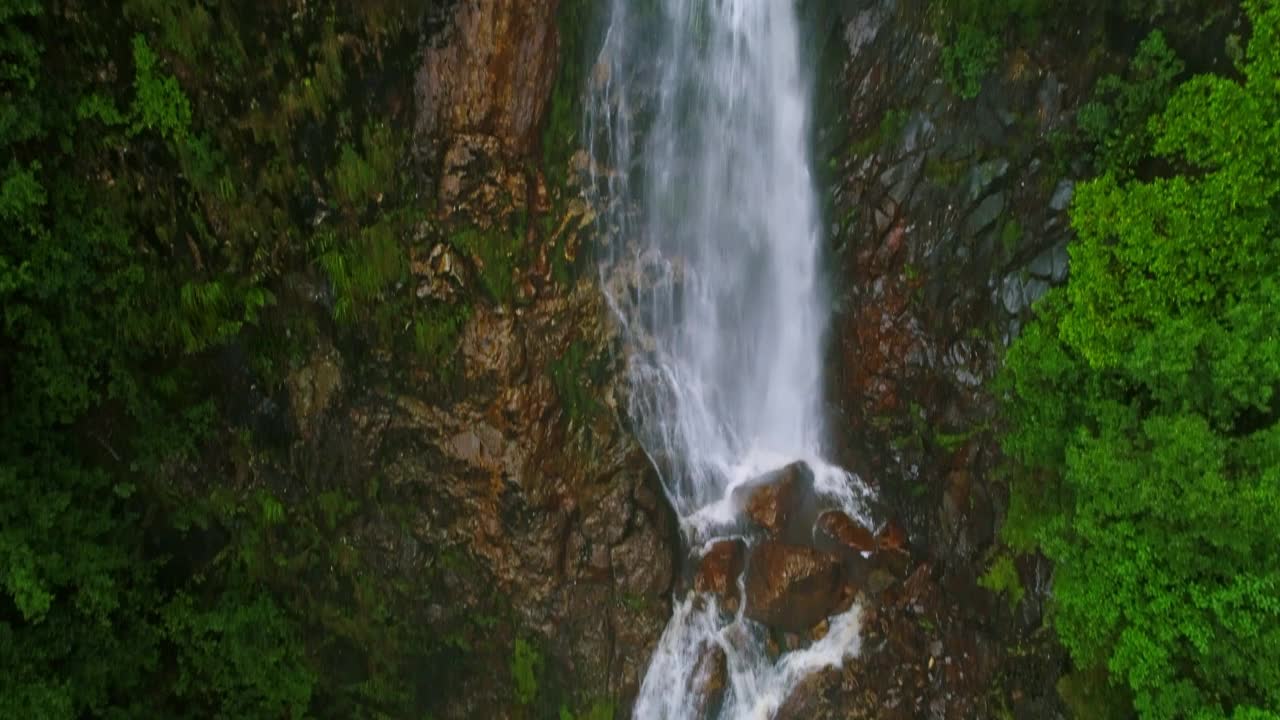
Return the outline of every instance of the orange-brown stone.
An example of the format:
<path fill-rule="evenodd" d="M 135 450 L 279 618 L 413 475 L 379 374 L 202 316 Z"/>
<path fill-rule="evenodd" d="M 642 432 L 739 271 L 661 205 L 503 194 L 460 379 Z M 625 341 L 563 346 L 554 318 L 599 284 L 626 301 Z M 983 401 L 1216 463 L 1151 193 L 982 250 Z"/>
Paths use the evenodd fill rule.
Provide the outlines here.
<path fill-rule="evenodd" d="M 776 629 L 791 632 L 807 632 L 835 610 L 842 599 L 843 587 L 840 564 L 835 557 L 812 548 L 767 541 L 754 549 L 750 561 L 745 585 L 747 594 L 746 616 Z"/>
<path fill-rule="evenodd" d="M 739 598 L 738 579 L 743 570 L 745 558 L 745 545 L 739 540 L 723 540 L 715 543 L 701 559 L 698 572 L 694 580 L 694 587 L 697 592 L 713 594 L 719 596 L 724 608 L 731 612 L 736 611 Z"/>
<path fill-rule="evenodd" d="M 822 514 L 817 521 L 817 526 L 846 548 L 859 552 L 874 552 L 877 548 L 876 538 L 872 532 L 840 511 L 829 511 Z"/>

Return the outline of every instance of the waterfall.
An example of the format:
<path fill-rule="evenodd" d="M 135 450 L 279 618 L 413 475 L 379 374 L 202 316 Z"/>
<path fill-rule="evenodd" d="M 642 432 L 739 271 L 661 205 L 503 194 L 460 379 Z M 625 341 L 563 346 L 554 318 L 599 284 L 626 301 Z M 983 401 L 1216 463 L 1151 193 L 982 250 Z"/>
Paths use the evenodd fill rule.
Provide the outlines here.
<path fill-rule="evenodd" d="M 688 548 L 695 557 L 715 539 L 745 535 L 732 490 L 797 459 L 813 470 L 815 493 L 854 518 L 865 518 L 862 487 L 857 478 L 823 460 L 822 348 L 829 314 L 820 274 L 822 236 L 808 148 L 810 89 L 794 3 L 782 0 L 612 0 L 607 35 L 590 81 L 586 123 L 603 248 L 602 281 L 626 337 L 631 391 L 629 413 L 640 439 L 659 471 Z M 634 715 L 644 720 L 699 717 L 710 712 L 700 705 L 698 675 L 708 673 L 703 657 L 715 645 L 725 653 L 728 683 L 719 718 L 768 718 L 804 675 L 858 652 L 857 606 L 833 620 L 824 639 L 772 660 L 765 649 L 764 628 L 738 614 L 725 618 L 709 598 L 677 597 L 673 616 L 650 663 Z"/>

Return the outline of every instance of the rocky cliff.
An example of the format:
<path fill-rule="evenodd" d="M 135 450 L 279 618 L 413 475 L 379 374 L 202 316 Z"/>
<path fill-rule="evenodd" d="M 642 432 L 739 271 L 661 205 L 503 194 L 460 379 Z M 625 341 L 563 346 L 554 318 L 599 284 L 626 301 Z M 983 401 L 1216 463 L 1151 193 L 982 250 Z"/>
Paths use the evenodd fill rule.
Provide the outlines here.
<path fill-rule="evenodd" d="M 465 307 L 438 353 L 394 343 L 340 349 L 326 340 L 287 380 L 294 428 L 287 460 L 263 461 L 281 474 L 322 473 L 329 484 L 373 491 L 373 501 L 352 512 L 335 541 L 348 546 L 385 610 L 422 639 L 421 663 L 401 677 L 416 684 L 421 706 L 437 717 L 546 716 L 612 706 L 623 717 L 669 611 L 676 529 L 649 461 L 625 429 L 615 332 L 595 285 L 593 269 L 576 258 L 592 216 L 564 156 L 547 151 L 552 144 L 571 145 L 577 126 L 552 126 L 550 111 L 558 83 L 573 85 L 571 65 L 587 60 L 560 27 L 573 9 L 553 0 L 474 0 L 436 8 L 424 26 L 415 75 L 402 79 L 413 97 L 411 171 L 433 211 L 404 239 L 416 309 L 402 320 L 411 326 L 417 313 Z"/>
<path fill-rule="evenodd" d="M 549 113 L 555 93 L 581 76 L 564 68 L 590 58 L 565 56 L 562 32 L 590 33 L 591 25 L 564 27 L 565 14 L 580 22 L 591 14 L 555 2 L 458 2 L 423 51 L 414 87 L 416 160 L 437 208 L 430 228 L 412 247 L 420 296 L 445 300 L 497 284 L 487 276 L 495 264 L 512 275 L 510 302 L 477 305 L 460 330 L 458 368 L 448 377 L 392 352 L 377 358 L 379 381 L 351 381 L 324 355 L 302 371 L 337 387 L 316 392 L 298 420 L 358 444 L 363 472 L 383 477 L 408 511 L 402 528 L 377 540 L 391 576 L 433 578 L 432 598 L 414 611 L 440 634 L 509 607 L 499 639 L 468 648 L 477 661 L 441 676 L 449 690 L 436 706 L 444 717 L 528 712 L 511 666 L 516 635 L 537 645 L 541 684 L 538 692 L 584 704 L 607 702 L 623 717 L 669 610 L 678 545 L 668 508 L 647 460 L 626 432 L 616 342 L 590 271 L 557 283 L 552 269 L 588 245 L 590 209 L 574 185 L 575 169 L 545 166 Z M 989 379 L 1031 302 L 1066 275 L 1066 208 L 1072 191 L 1049 141 L 1082 98 L 1086 82 L 1066 83 L 1055 70 L 1070 48 L 1047 48 L 1043 57 L 1021 56 L 989 80 L 976 100 L 960 100 L 940 79 L 939 46 L 923 2 L 866 0 L 818 10 L 834 29 L 821 59 L 822 121 L 816 140 L 826 194 L 837 312 L 828 365 L 843 462 L 876 485 L 887 527 L 868 547 L 888 546 L 861 573 L 857 589 L 869 605 L 862 656 L 842 669 L 811 678 L 783 710 L 785 717 L 961 717 L 1009 712 L 1033 718 L 1055 713 L 1059 651 L 1038 629 L 1049 568 L 1033 563 L 1015 567 L 1030 592 L 1015 605 L 977 584 L 997 556 L 996 534 L 1003 508 Z M 790 558 L 812 551 L 781 545 L 763 557 L 748 595 L 790 597 Z M 524 262 L 507 268 L 482 246 L 469 256 L 448 235 L 514 233 Z M 425 574 L 442 547 L 466 560 Z M 693 582 L 716 585 L 705 569 Z M 780 604 L 778 622 L 796 614 Z"/>

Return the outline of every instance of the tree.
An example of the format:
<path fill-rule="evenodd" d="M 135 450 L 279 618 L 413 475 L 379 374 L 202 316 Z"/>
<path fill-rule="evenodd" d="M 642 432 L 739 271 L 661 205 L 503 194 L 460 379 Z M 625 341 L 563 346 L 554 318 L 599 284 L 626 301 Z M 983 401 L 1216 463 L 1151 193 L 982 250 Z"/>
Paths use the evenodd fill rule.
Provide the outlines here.
<path fill-rule="evenodd" d="M 1156 154 L 1176 170 L 1163 178 L 1124 180 L 1110 174 L 1081 185 L 1071 215 L 1078 237 L 1071 249 L 1072 279 L 1037 306 L 1038 318 L 1009 350 L 1002 385 L 1007 394 L 1006 452 L 1022 465 L 1014 477 L 1007 538 L 1013 543 L 1041 548 L 1056 564 L 1053 623 L 1079 667 L 1106 666 L 1113 681 L 1128 686 L 1142 718 L 1280 718 L 1280 330 L 1280 70 L 1280 1 L 1246 0 L 1254 32 L 1237 78 L 1198 76 L 1184 83 L 1149 125 Z"/>

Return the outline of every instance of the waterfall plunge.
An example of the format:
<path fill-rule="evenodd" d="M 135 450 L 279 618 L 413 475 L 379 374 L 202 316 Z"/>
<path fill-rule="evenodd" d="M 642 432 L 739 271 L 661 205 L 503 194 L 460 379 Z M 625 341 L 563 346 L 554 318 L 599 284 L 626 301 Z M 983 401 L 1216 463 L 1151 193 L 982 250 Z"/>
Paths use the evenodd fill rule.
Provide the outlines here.
<path fill-rule="evenodd" d="M 627 334 L 632 393 L 629 410 L 641 440 L 658 467 L 688 546 L 697 550 L 717 538 L 738 534 L 742 527 L 730 496 L 734 488 L 794 460 L 804 460 L 815 473 L 815 490 L 854 518 L 865 518 L 858 479 L 822 460 L 822 346 L 828 316 L 819 273 L 821 233 L 807 145 L 810 101 L 794 4 L 785 0 L 613 0 L 607 36 L 591 82 L 586 132 L 595 166 L 613 168 L 594 183 L 607 250 L 603 271 L 608 297 Z M 700 660 L 714 644 L 726 653 L 729 684 L 719 718 L 768 718 L 804 675 L 858 652 L 858 607 L 836 618 L 821 642 L 771 661 L 764 649 L 764 629 L 741 616 L 724 620 L 709 599 L 696 603 L 692 596 L 680 599 L 651 662 L 634 713 L 641 720 L 675 720 L 703 715 L 697 674 L 709 671 Z"/>

